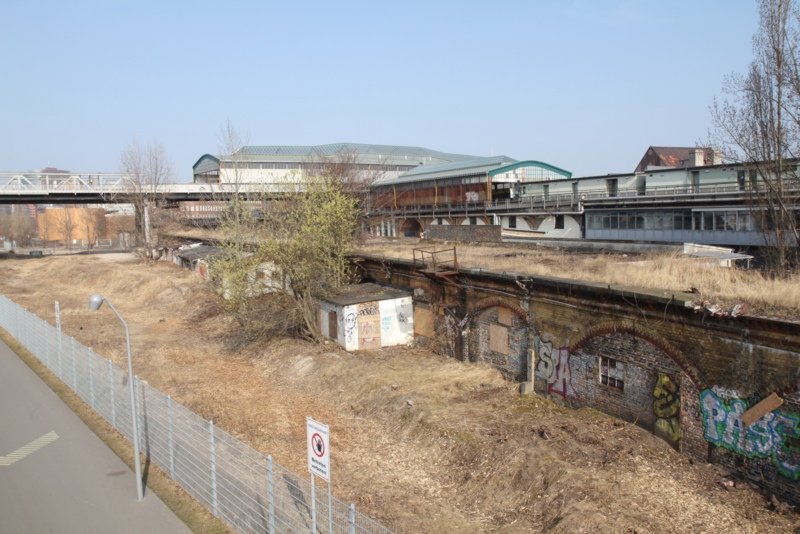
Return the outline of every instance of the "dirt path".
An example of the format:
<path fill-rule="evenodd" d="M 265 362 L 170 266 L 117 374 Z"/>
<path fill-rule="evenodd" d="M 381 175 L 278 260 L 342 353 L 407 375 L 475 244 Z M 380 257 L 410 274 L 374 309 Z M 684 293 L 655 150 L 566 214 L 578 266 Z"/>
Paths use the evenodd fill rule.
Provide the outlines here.
<path fill-rule="evenodd" d="M 136 372 L 154 386 L 301 475 L 305 473 L 305 416 L 330 424 L 334 494 L 398 532 L 703 532 L 789 532 L 797 519 L 770 511 L 769 502 L 746 484 L 723 488 L 727 474 L 710 465 L 694 465 L 648 432 L 589 409 L 573 411 L 536 396 L 518 397 L 516 384 L 505 382 L 494 369 L 447 359 L 415 347 L 349 354 L 333 344 L 315 345 L 289 340 L 274 340 L 232 353 L 226 334 L 232 326 L 219 313 L 212 290 L 199 276 L 166 263 L 150 265 L 120 261 L 108 255 L 4 260 L 0 292 L 53 323 L 53 300 L 60 300 L 63 330 L 119 364 L 124 356 L 124 332 L 110 311 L 91 312 L 85 307 L 90 293 L 101 293 L 112 301 L 131 327 Z"/>

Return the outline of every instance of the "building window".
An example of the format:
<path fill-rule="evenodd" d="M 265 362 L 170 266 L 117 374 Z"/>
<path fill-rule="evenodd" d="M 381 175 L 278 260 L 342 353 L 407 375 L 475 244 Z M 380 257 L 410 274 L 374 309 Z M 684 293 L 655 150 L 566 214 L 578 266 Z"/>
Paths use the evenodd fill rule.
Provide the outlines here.
<path fill-rule="evenodd" d="M 443 225 L 443 218 L 439 217 L 437 220 L 437 224 L 439 225 Z"/>
<path fill-rule="evenodd" d="M 517 227 L 517 223 L 516 216 L 509 216 L 508 221 L 508 228 L 511 229 L 516 229 Z"/>
<path fill-rule="evenodd" d="M 477 225 L 477 217 L 469 217 L 469 224 L 472 225 Z"/>
<path fill-rule="evenodd" d="M 555 218 L 555 229 L 564 229 L 564 215 L 556 215 Z M 616 213 L 614 216 L 616 221 Z"/>
<path fill-rule="evenodd" d="M 601 384 L 623 391 L 624 389 L 624 365 L 623 363 L 613 359 L 604 357 L 600 357 L 599 360 L 600 374 L 599 379 Z"/>

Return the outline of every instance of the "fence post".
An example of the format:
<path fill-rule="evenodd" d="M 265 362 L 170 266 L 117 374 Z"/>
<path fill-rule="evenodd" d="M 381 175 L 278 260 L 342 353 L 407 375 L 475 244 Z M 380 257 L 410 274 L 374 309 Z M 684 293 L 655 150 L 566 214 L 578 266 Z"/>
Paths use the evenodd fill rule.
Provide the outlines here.
<path fill-rule="evenodd" d="M 138 379 L 138 376 L 133 376 L 134 381 L 136 409 L 138 432 L 137 438 L 139 442 L 139 450 L 149 457 L 149 451 L 145 450 L 145 444 L 144 435 L 146 428 L 144 417 L 144 412 L 142 408 L 142 381 Z"/>
<path fill-rule="evenodd" d="M 270 534 L 275 534 L 275 528 L 274 495 L 273 472 L 273 464 L 271 455 L 267 455 L 267 474 L 268 504 L 269 526 L 269 530 Z"/>
<path fill-rule="evenodd" d="M 62 348 L 62 342 L 63 334 L 60 330 L 58 333 L 58 346 L 57 350 L 58 358 L 58 372 L 57 374 L 59 378 L 63 380 Z"/>
<path fill-rule="evenodd" d="M 94 411 L 95 405 L 95 399 L 93 383 L 92 358 L 92 352 L 91 348 L 87 348 L 87 362 L 89 379 L 90 391 L 90 406 Z"/>
<path fill-rule="evenodd" d="M 171 402 L 171 396 L 167 394 L 167 407 L 168 429 L 168 443 L 169 455 L 170 477 L 175 481 L 174 468 L 174 459 L 173 436 L 172 425 Z"/>
<path fill-rule="evenodd" d="M 75 352 L 75 338 L 71 336 L 71 353 L 72 361 L 73 383 L 73 391 L 78 394 L 77 383 L 76 365 Z"/>
<path fill-rule="evenodd" d="M 112 426 L 117 429 L 116 421 L 115 398 L 114 390 L 113 371 L 113 363 L 109 360 L 107 360 L 109 373 L 109 378 L 110 398 L 111 402 L 112 422 Z"/>
<path fill-rule="evenodd" d="M 209 419 L 209 428 L 210 450 L 211 472 L 212 494 L 212 502 L 213 514 L 216 518 L 218 515 L 217 491 L 216 478 L 215 446 L 214 435 L 214 428 L 213 421 Z"/>
<path fill-rule="evenodd" d="M 355 534 L 356 530 L 355 529 L 356 525 L 355 520 L 355 506 L 352 502 L 349 506 L 349 534 Z"/>
<path fill-rule="evenodd" d="M 52 365 L 50 361 L 50 355 L 48 339 L 48 334 L 45 321 L 42 321 L 44 330 L 42 337 L 43 337 L 45 346 L 45 363 L 48 368 L 52 370 Z"/>

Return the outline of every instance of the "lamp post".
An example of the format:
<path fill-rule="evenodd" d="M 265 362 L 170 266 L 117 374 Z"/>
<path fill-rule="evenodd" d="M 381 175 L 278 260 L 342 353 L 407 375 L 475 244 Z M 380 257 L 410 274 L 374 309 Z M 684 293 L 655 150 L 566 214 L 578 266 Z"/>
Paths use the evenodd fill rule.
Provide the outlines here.
<path fill-rule="evenodd" d="M 139 446 L 138 417 L 135 399 L 134 378 L 132 364 L 130 337 L 128 326 L 126 322 L 108 299 L 98 294 L 95 294 L 90 297 L 88 307 L 92 311 L 98 310 L 105 301 L 122 323 L 125 329 L 127 349 L 129 384 L 131 403 L 132 425 L 135 470 L 137 490 L 137 500 L 143 500 L 142 474 L 141 470 Z"/>

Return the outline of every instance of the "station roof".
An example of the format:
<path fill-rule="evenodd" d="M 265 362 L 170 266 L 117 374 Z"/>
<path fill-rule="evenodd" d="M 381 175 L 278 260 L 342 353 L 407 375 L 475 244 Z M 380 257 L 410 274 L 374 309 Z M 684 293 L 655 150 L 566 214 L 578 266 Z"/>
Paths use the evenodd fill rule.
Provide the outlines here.
<path fill-rule="evenodd" d="M 415 165 L 460 161 L 473 159 L 477 156 L 470 155 L 447 153 L 421 147 L 352 143 L 342 143 L 308 146 L 245 146 L 232 155 L 221 156 L 220 159 L 224 161 L 240 158 L 244 161 L 293 162 L 314 161 L 315 158 L 335 158 L 339 156 L 353 156 L 356 163 L 366 163 L 402 165 Z M 204 158 L 200 158 L 195 165 L 199 164 Z"/>
<path fill-rule="evenodd" d="M 482 175 L 517 162 L 517 160 L 504 156 L 494 156 L 482 158 L 474 158 L 469 160 L 419 166 L 395 178 L 381 180 L 375 185 L 389 185 L 430 180 L 467 176 Z"/>
<path fill-rule="evenodd" d="M 410 170 L 395 178 L 388 178 L 378 181 L 377 185 L 394 185 L 431 180 L 437 180 L 473 176 L 493 176 L 522 167 L 536 167 L 559 174 L 566 178 L 570 178 L 572 173 L 542 162 L 530 160 L 524 161 L 519 161 L 506 156 L 494 156 L 483 158 L 477 158 L 465 161 L 427 165 L 423 165 Z"/>

